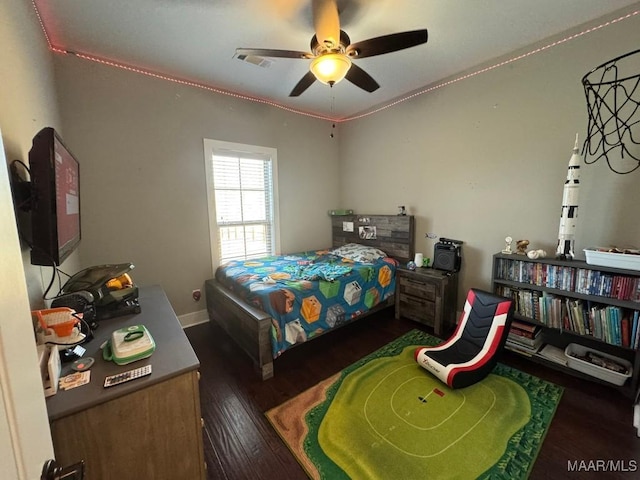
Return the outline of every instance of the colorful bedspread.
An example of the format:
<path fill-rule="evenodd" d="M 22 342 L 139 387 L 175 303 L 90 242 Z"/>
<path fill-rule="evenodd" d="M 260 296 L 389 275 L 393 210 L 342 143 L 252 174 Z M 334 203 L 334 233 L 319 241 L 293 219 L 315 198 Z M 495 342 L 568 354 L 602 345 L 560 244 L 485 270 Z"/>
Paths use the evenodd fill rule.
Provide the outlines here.
<path fill-rule="evenodd" d="M 360 315 L 393 295 L 395 290 L 395 272 L 397 263 L 393 258 L 384 257 L 369 263 L 360 263 L 332 254 L 327 250 L 305 252 L 282 256 L 274 256 L 253 260 L 232 261 L 219 267 L 216 272 L 216 279 L 250 304 L 268 313 L 272 318 L 272 345 L 274 359 L 290 346 L 307 340 L 325 331 L 336 327 Z"/>

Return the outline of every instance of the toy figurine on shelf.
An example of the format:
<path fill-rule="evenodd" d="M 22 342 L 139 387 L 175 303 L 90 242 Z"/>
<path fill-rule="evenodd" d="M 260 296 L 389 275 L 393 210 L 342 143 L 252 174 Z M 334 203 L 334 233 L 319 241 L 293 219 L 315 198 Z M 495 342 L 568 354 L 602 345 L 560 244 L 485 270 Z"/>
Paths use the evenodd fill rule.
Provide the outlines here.
<path fill-rule="evenodd" d="M 505 248 L 503 249 L 501 253 L 506 254 L 511 254 L 513 253 L 512 248 L 512 244 L 513 240 L 512 237 L 508 236 L 505 239 Z"/>
<path fill-rule="evenodd" d="M 527 254 L 528 258 L 533 259 L 541 259 L 546 258 L 547 254 L 545 250 L 541 249 L 534 249 L 536 250 L 531 250 L 527 252 Z"/>
<path fill-rule="evenodd" d="M 518 240 L 516 243 L 516 254 L 522 255 L 526 255 L 526 251 L 528 246 L 530 242 L 527 240 Z"/>

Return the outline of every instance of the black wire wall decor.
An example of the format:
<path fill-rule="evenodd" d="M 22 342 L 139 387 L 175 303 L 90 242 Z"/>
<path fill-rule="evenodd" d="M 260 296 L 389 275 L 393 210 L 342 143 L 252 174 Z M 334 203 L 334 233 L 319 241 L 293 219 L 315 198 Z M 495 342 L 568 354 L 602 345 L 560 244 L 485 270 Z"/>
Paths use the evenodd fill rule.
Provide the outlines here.
<path fill-rule="evenodd" d="M 617 57 L 602 64 L 588 73 L 582 78 L 588 111 L 588 119 L 587 136 L 583 146 L 582 153 L 585 164 L 592 164 L 604 158 L 612 171 L 618 174 L 631 173 L 640 167 L 640 49 Z"/>

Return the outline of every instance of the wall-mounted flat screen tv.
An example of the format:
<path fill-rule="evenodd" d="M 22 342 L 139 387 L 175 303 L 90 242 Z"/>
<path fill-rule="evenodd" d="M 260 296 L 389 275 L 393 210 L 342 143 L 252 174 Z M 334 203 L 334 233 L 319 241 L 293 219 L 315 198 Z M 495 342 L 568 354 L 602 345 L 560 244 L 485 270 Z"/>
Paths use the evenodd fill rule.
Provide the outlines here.
<path fill-rule="evenodd" d="M 43 129 L 34 137 L 32 147 L 29 153 L 29 165 L 31 181 L 31 220 L 32 238 L 31 261 L 32 265 L 60 265 L 78 247 L 81 237 L 80 208 L 80 171 L 79 163 L 62 141 L 53 128 L 49 127 Z"/>

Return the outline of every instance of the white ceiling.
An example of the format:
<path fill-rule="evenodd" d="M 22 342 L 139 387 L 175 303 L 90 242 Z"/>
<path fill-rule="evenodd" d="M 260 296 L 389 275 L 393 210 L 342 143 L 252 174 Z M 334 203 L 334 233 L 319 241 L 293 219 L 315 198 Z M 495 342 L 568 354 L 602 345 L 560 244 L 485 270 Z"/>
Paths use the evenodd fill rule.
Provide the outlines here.
<path fill-rule="evenodd" d="M 310 60 L 276 58 L 268 69 L 233 58 L 236 47 L 263 48 L 309 51 L 309 42 L 314 33 L 309 0 L 35 0 L 50 42 L 54 47 L 91 55 L 219 89 L 268 101 L 292 109 L 334 119 L 344 118 L 382 106 L 396 99 L 475 66 L 631 5 L 640 3 L 632 0 L 337 0 L 342 28 L 350 37 L 352 43 L 387 34 L 424 28 L 430 32 L 427 44 L 383 55 L 355 60 L 357 64 L 373 77 L 381 86 L 376 92 L 368 93 L 345 81 L 330 87 L 316 82 L 298 98 L 290 98 L 288 93 L 308 70 Z"/>

